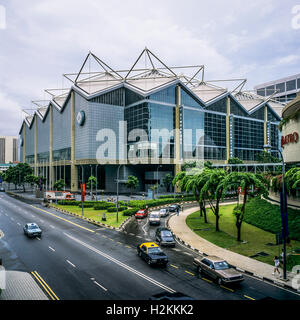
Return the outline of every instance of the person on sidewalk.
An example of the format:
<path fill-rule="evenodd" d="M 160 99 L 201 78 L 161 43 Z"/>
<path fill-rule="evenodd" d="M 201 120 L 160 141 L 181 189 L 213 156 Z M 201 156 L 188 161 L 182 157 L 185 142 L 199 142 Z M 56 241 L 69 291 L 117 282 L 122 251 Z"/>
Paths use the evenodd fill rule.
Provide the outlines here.
<path fill-rule="evenodd" d="M 275 263 L 274 268 L 274 272 L 271 274 L 275 275 L 276 271 L 277 271 L 280 276 L 279 265 L 280 265 L 280 261 L 278 257 L 276 255 L 274 259 L 274 265 Z"/>

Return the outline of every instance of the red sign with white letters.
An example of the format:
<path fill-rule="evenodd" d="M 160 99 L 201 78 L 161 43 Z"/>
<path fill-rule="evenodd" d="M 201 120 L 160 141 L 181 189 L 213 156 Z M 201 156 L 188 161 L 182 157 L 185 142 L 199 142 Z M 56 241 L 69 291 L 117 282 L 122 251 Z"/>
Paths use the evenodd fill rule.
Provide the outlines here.
<path fill-rule="evenodd" d="M 297 143 L 299 140 L 299 136 L 298 132 L 294 132 L 292 133 L 281 137 L 281 145 L 283 148 L 286 144 L 293 143 Z"/>

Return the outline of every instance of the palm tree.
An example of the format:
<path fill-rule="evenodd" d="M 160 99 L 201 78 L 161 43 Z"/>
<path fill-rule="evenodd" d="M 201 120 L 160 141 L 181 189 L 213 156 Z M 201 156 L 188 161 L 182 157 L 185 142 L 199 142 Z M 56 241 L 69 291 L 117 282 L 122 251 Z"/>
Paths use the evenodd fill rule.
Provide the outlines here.
<path fill-rule="evenodd" d="M 236 218 L 237 236 L 237 241 L 241 241 L 241 231 L 242 223 L 244 219 L 245 209 L 248 197 L 251 190 L 253 187 L 255 190 L 256 196 L 263 195 L 266 197 L 268 196 L 268 191 L 266 183 L 259 177 L 253 173 L 247 172 L 232 172 L 224 178 L 224 179 L 217 188 L 217 192 L 222 191 L 222 200 L 225 196 L 228 189 L 234 188 L 236 191 L 239 187 L 243 191 L 244 195 L 243 203 L 235 208 L 233 212 Z"/>
<path fill-rule="evenodd" d="M 219 212 L 219 207 L 222 196 L 223 189 L 222 184 L 222 183 L 226 176 L 226 172 L 222 169 L 207 169 L 206 172 L 204 179 L 204 184 L 202 188 L 201 187 L 200 198 L 199 200 L 202 201 L 206 198 L 209 203 L 210 207 L 216 219 L 216 231 L 220 231 L 219 226 L 219 221 L 220 217 Z"/>
<path fill-rule="evenodd" d="M 199 205 L 200 209 L 200 216 L 204 216 L 204 219 L 205 223 L 208 223 L 207 220 L 205 205 L 205 198 L 204 198 L 200 200 L 200 194 L 202 187 L 203 187 L 207 177 L 206 172 L 206 170 L 196 169 L 198 168 L 193 168 L 193 169 L 188 172 L 188 173 L 184 171 L 178 173 L 173 180 L 173 185 L 177 184 L 181 189 L 187 192 L 193 192 L 194 195 Z"/>

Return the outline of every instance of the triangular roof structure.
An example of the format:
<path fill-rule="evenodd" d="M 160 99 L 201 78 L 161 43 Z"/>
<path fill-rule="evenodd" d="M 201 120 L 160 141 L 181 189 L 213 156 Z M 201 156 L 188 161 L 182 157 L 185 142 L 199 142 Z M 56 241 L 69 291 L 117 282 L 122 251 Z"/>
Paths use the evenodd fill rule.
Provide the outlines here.
<path fill-rule="evenodd" d="M 190 88 L 193 92 L 195 94 L 205 103 L 206 103 L 228 92 L 227 89 L 215 86 L 216 85 L 209 84 L 204 82 L 200 82 L 199 84 L 191 86 Z"/>
<path fill-rule="evenodd" d="M 173 82 L 178 80 L 178 75 L 147 48 L 145 48 L 139 56 L 131 68 L 126 74 L 124 79 L 126 83 L 139 90 L 144 93 L 149 92 L 163 86 L 168 85 Z"/>
<path fill-rule="evenodd" d="M 68 79 L 73 82 L 75 86 L 82 90 L 86 94 L 91 95 L 111 88 L 122 83 L 123 77 L 104 62 L 96 56 L 93 53 L 89 52 L 85 60 L 78 73 L 68 74 L 63 75 Z"/>

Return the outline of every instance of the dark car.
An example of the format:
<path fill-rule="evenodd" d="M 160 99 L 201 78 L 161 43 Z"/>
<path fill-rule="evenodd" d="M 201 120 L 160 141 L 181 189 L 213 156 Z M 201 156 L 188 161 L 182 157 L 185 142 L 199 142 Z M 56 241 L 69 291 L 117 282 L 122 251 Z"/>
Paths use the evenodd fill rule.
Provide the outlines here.
<path fill-rule="evenodd" d="M 195 300 L 195 299 L 180 292 L 177 292 L 171 293 L 167 291 L 164 291 L 164 292 L 157 294 L 153 295 L 149 300 L 162 300 L 160 301 L 169 300 Z"/>
<path fill-rule="evenodd" d="M 166 228 L 157 228 L 155 236 L 156 240 L 160 245 L 164 246 L 168 246 L 175 247 L 176 242 L 175 241 L 174 236 L 170 229 Z"/>
<path fill-rule="evenodd" d="M 24 226 L 23 231 L 24 229 L 24 234 L 31 238 L 36 237 L 41 237 L 42 233 L 42 231 L 36 223 L 28 223 Z"/>
<path fill-rule="evenodd" d="M 162 251 L 158 245 L 152 242 L 146 242 L 148 243 L 143 243 L 137 246 L 137 252 L 139 256 L 143 259 L 150 265 L 155 265 L 153 264 L 166 266 L 168 262 L 168 258 L 164 252 Z"/>
<path fill-rule="evenodd" d="M 168 208 L 168 211 L 171 212 L 179 212 L 181 208 L 180 205 L 174 204 L 172 206 L 171 204 Z"/>
<path fill-rule="evenodd" d="M 5 188 L 4 187 L 0 187 L 0 192 L 5 192 Z"/>

